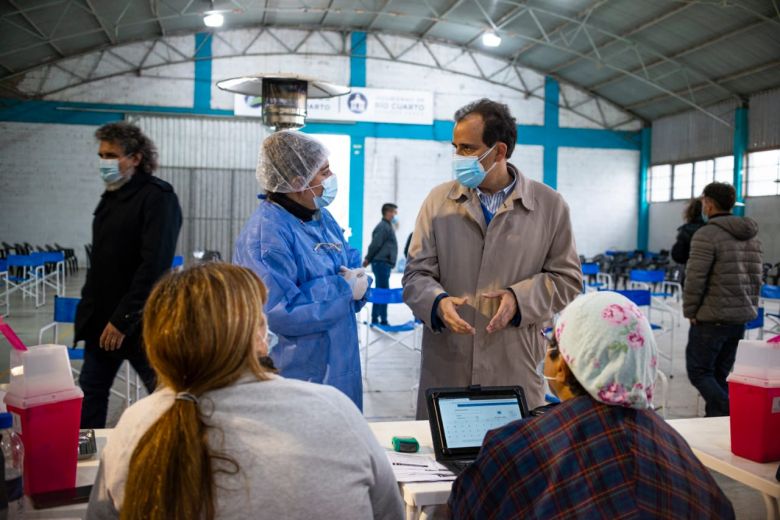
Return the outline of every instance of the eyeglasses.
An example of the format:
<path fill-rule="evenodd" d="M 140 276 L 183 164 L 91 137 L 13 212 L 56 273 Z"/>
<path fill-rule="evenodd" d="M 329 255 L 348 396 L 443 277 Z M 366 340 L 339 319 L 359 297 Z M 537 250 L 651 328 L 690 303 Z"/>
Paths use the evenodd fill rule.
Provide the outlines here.
<path fill-rule="evenodd" d="M 328 252 L 332 251 L 337 252 L 341 252 L 342 246 L 340 243 L 317 243 L 313 248 L 315 252 L 325 251 Z"/>

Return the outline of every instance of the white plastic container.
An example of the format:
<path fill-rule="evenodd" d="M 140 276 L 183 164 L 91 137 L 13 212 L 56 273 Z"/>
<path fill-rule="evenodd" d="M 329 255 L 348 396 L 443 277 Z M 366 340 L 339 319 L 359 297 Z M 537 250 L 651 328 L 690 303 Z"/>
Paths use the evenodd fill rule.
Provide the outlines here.
<path fill-rule="evenodd" d="M 31 347 L 26 351 L 11 351 L 11 379 L 4 400 L 9 411 L 13 416 L 13 429 L 21 438 L 24 445 L 24 487 L 26 495 L 75 487 L 78 451 L 78 438 L 83 392 L 75 386 L 65 345 L 42 345 Z"/>
<path fill-rule="evenodd" d="M 741 340 L 738 347 L 734 367 L 732 373 L 739 376 L 763 380 L 780 380 L 780 344 L 774 344 L 759 340 Z"/>
<path fill-rule="evenodd" d="M 11 350 L 10 363 L 10 369 L 11 375 L 7 393 L 19 397 L 28 398 L 70 390 L 75 387 L 69 358 L 67 352 L 67 346 L 47 344 L 31 347 L 26 351 Z"/>

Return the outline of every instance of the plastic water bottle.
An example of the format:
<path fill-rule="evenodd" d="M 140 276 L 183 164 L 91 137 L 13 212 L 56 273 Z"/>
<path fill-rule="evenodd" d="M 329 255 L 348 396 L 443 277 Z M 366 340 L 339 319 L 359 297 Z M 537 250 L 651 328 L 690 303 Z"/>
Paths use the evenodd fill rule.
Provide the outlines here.
<path fill-rule="evenodd" d="M 12 430 L 13 420 L 11 413 L 0 413 L 0 448 L 3 454 L 5 487 L 8 503 L 8 519 L 23 518 L 23 479 L 22 475 L 24 450 L 22 442 L 18 435 Z"/>

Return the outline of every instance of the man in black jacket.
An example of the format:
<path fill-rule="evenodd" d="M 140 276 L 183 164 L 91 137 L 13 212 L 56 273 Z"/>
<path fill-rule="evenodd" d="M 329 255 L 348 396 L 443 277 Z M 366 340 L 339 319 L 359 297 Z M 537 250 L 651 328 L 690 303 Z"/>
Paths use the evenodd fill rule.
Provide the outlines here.
<path fill-rule="evenodd" d="M 152 175 L 157 166 L 157 152 L 153 142 L 131 123 L 107 123 L 94 133 L 99 142 L 100 174 L 106 188 L 94 213 L 91 261 L 76 316 L 75 340 L 85 340 L 85 355 L 79 383 L 84 393 L 81 422 L 81 428 L 104 428 L 106 422 L 109 393 L 116 374 L 124 360 L 128 359 L 150 393 L 155 388 L 155 375 L 143 351 L 140 322 L 143 306 L 154 284 L 171 265 L 182 221 L 181 207 L 171 185 Z"/>
<path fill-rule="evenodd" d="M 389 288 L 389 280 L 391 271 L 396 263 L 398 248 L 394 227 L 397 217 L 397 205 L 390 203 L 385 203 L 382 207 L 382 221 L 373 229 L 372 240 L 362 266 L 367 267 L 370 263 L 376 279 L 376 288 Z M 372 304 L 372 323 L 388 324 L 387 319 L 387 304 Z"/>

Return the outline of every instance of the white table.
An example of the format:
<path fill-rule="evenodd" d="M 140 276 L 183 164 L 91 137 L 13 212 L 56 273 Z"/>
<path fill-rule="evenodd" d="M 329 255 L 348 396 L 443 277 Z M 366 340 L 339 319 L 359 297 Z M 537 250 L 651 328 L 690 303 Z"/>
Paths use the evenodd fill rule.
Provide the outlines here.
<path fill-rule="evenodd" d="M 405 483 L 398 484 L 405 504 L 407 520 L 419 519 L 424 507 L 447 504 L 453 482 L 441 482 Z M 402 421 L 398 422 L 375 422 L 368 424 L 382 447 L 388 451 L 392 451 L 391 441 L 393 436 L 411 436 L 416 438 L 420 445 L 420 453 L 435 457 L 432 442 L 430 429 L 428 421 Z"/>
<path fill-rule="evenodd" d="M 729 417 L 680 419 L 667 421 L 688 443 L 697 457 L 707 468 L 716 471 L 758 491 L 762 494 L 767 510 L 767 518 L 771 520 L 780 520 L 780 483 L 775 478 L 779 462 L 761 464 L 735 455 L 731 452 L 730 429 Z"/>
<path fill-rule="evenodd" d="M 731 454 L 729 417 L 722 418 L 700 418 L 671 420 L 667 422 L 679 432 L 688 443 L 699 460 L 709 469 L 723 474 L 762 493 L 767 509 L 767 518 L 771 520 L 780 520 L 780 482 L 775 480 L 778 462 L 761 464 Z M 424 507 L 446 504 L 451 490 L 451 482 L 437 482 L 433 483 L 403 483 L 398 485 L 405 503 L 407 520 L 419 518 Z M 370 427 L 381 445 L 388 451 L 392 450 L 391 442 L 392 436 L 414 436 L 420 444 L 420 452 L 433 456 L 432 441 L 428 421 L 403 421 L 395 422 L 370 423 Z"/>
<path fill-rule="evenodd" d="M 25 496 L 25 510 L 24 515 L 25 519 L 84 519 L 86 516 L 87 504 L 85 503 L 46 509 L 34 509 L 29 497 Z M 94 484 L 98 469 L 99 463 L 99 455 L 106 443 L 110 429 L 95 430 L 97 447 L 97 454 L 88 460 L 79 461 L 77 469 L 77 474 L 76 487 L 90 485 Z"/>

